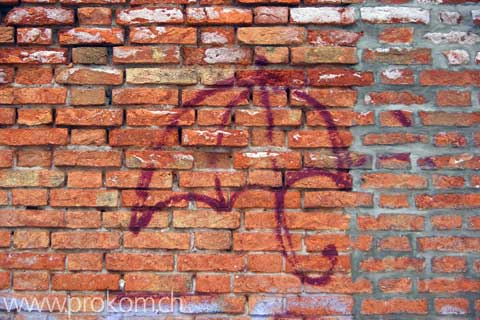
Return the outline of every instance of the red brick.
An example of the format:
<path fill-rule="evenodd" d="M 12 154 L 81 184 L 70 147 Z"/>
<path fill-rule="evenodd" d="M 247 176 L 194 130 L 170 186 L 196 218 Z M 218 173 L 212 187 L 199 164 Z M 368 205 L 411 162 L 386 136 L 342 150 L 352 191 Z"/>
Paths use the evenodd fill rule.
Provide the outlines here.
<path fill-rule="evenodd" d="M 126 88 L 124 89 L 114 89 L 112 93 L 112 103 L 120 105 L 139 104 L 156 104 L 160 105 L 165 104 L 176 105 L 178 102 L 178 91 L 174 89 L 157 89 L 135 88 Z"/>
<path fill-rule="evenodd" d="M 270 253 L 268 254 L 252 254 L 248 255 L 248 270 L 253 272 L 272 273 L 277 272 L 277 273 L 282 271 L 282 255 L 274 253 Z"/>
<path fill-rule="evenodd" d="M 457 194 L 452 193 L 448 194 L 428 195 L 426 194 L 416 195 L 416 205 L 420 210 L 433 209 L 439 209 L 443 208 L 448 209 L 458 209 L 475 208 L 480 207 L 480 195 L 472 193 L 470 194 Z"/>
<path fill-rule="evenodd" d="M 121 152 L 115 151 L 87 151 L 65 150 L 58 150 L 54 152 L 54 161 L 56 166 L 70 166 L 93 167 L 119 167 L 121 164 Z"/>
<path fill-rule="evenodd" d="M 237 33 L 238 41 L 242 43 L 248 44 L 263 45 L 286 45 L 299 44 L 304 41 L 304 28 L 298 27 L 283 27 L 277 26 L 279 27 L 242 27 L 238 28 Z"/>
<path fill-rule="evenodd" d="M 321 8 L 311 7 L 305 7 L 301 8 L 290 8 L 290 22 L 298 24 L 315 24 L 342 25 L 347 25 L 355 23 L 355 11 L 351 8 L 345 7 L 347 8 L 325 7 Z"/>
<path fill-rule="evenodd" d="M 472 292 L 477 292 L 480 287 L 480 281 L 475 279 L 463 278 L 455 278 L 451 279 L 441 278 L 437 278 L 433 279 L 419 280 L 418 287 L 419 292 L 444 293 L 449 293 Z"/>
<path fill-rule="evenodd" d="M 52 210 L 1 210 L 0 215 L 2 218 L 0 225 L 3 227 L 59 227 L 64 226 L 64 214 L 62 211 Z"/>
<path fill-rule="evenodd" d="M 123 111 L 119 109 L 102 109 L 84 108 L 80 109 L 74 108 L 60 108 L 56 110 L 56 123 L 60 125 L 89 126 L 118 126 L 122 124 L 123 118 Z"/>
<path fill-rule="evenodd" d="M 351 69 L 341 68 L 331 68 L 323 67 L 321 68 L 311 69 L 307 71 L 307 76 L 309 83 L 314 86 L 368 86 L 373 84 L 374 80 L 373 73 L 371 72 L 359 72 Z"/>
<path fill-rule="evenodd" d="M 336 234 L 321 234 L 306 236 L 305 239 L 305 244 L 308 252 L 317 251 L 322 251 L 330 245 L 334 245 L 337 251 L 348 251 L 356 248 L 361 250 L 365 248 L 368 250 L 370 247 L 370 242 L 371 242 L 369 237 L 358 237 L 358 239 L 354 239 L 347 235 L 342 233 Z"/>
<path fill-rule="evenodd" d="M 446 272 L 450 273 L 453 272 L 466 272 L 467 268 L 467 263 L 465 257 L 447 256 L 441 257 L 434 257 L 432 260 L 432 271 L 441 273 Z"/>
<path fill-rule="evenodd" d="M 216 250 L 227 250 L 231 248 L 232 243 L 230 232 L 222 231 L 198 231 L 194 233 L 195 241 L 195 248 L 199 249 Z"/>
<path fill-rule="evenodd" d="M 414 28 L 402 27 L 397 28 L 391 27 L 393 28 L 386 28 L 380 32 L 378 37 L 380 42 L 391 44 L 407 44 L 413 41 L 414 32 Z"/>
<path fill-rule="evenodd" d="M 123 71 L 118 69 L 110 68 L 104 68 L 102 69 L 92 68 L 74 67 L 72 68 L 57 68 L 56 71 L 55 82 L 62 84 L 99 85 L 117 85 L 122 84 L 123 80 Z"/>
<path fill-rule="evenodd" d="M 270 170 L 250 170 L 248 178 L 248 184 L 255 186 L 263 186 L 280 187 L 282 184 L 282 176 L 281 172 Z"/>
<path fill-rule="evenodd" d="M 114 64 L 167 64 L 169 63 L 174 64 L 180 62 L 180 51 L 178 47 L 174 46 L 122 46 L 113 48 L 113 56 L 112 60 Z"/>
<path fill-rule="evenodd" d="M 98 188 L 102 187 L 102 173 L 99 171 L 83 171 L 77 170 L 75 171 L 69 171 L 68 174 L 67 183 L 68 187 L 77 188 Z"/>
<path fill-rule="evenodd" d="M 163 146 L 174 146 L 179 144 L 178 132 L 175 131 L 163 132 L 159 130 L 139 129 L 114 129 L 110 130 L 109 137 L 109 141 L 111 146 L 136 146 L 134 145 L 143 146 L 152 146 L 156 147 Z"/>
<path fill-rule="evenodd" d="M 252 13 L 250 9 L 232 8 L 215 7 L 197 8 L 192 8 L 188 7 L 186 11 L 186 22 L 189 24 L 236 24 L 234 25 L 248 24 L 252 23 Z"/>
<path fill-rule="evenodd" d="M 196 65 L 227 64 L 232 64 L 247 65 L 251 63 L 252 57 L 252 51 L 248 48 L 227 47 L 221 46 L 223 47 L 199 48 L 189 48 L 187 47 L 183 48 L 184 62 L 187 65 Z"/>
<path fill-rule="evenodd" d="M 355 192 L 333 191 L 311 191 L 305 192 L 304 199 L 304 208 L 327 207 L 372 207 L 372 195 L 368 193 Z"/>
<path fill-rule="evenodd" d="M 234 277 L 234 292 L 241 293 L 299 293 L 301 289 L 301 282 L 299 278 L 293 275 L 238 275 Z"/>
<path fill-rule="evenodd" d="M 363 260 L 360 264 L 360 270 L 367 272 L 381 272 L 404 271 L 413 271 L 420 272 L 424 270 L 425 266 L 425 262 L 423 258 L 412 258 L 404 256 L 399 256 L 397 257 L 386 257 L 381 259 L 379 258 L 368 258 Z"/>
<path fill-rule="evenodd" d="M 96 253 L 73 253 L 67 255 L 68 265 L 69 270 L 74 271 L 100 271 L 102 268 L 102 261 L 103 259 L 102 254 Z"/>
<path fill-rule="evenodd" d="M 292 64 L 296 65 L 311 64 L 328 63 L 333 64 L 355 64 L 358 62 L 356 48 L 348 47 L 297 47 L 291 48 L 291 60 Z"/>
<path fill-rule="evenodd" d="M 456 132 L 438 132 L 434 137 L 434 142 L 437 147 L 463 147 L 467 145 L 467 139 L 462 133 Z"/>
<path fill-rule="evenodd" d="M 48 28 L 17 28 L 17 41 L 19 44 L 50 45 L 53 43 L 52 33 L 52 29 Z"/>
<path fill-rule="evenodd" d="M 444 70 L 426 70 L 421 72 L 420 71 L 419 80 L 421 85 L 430 86 L 469 86 L 467 85 L 480 86 L 480 72 L 473 70 L 460 71 Z"/>
<path fill-rule="evenodd" d="M 247 105 L 248 103 L 249 94 L 248 90 L 240 89 L 207 89 L 203 90 L 193 89 L 183 89 L 182 92 L 182 96 L 183 106 L 188 107 L 199 106 L 222 107 L 231 107 L 236 106 Z"/>
<path fill-rule="evenodd" d="M 130 109 L 126 111 L 126 121 L 129 126 L 150 126 L 154 125 L 161 126 L 188 126 L 193 124 L 195 120 L 195 111 L 188 109 L 159 109 L 161 110 L 153 109 Z M 205 110 L 199 110 L 200 112 Z M 200 119 L 200 113 L 199 116 Z"/>
<path fill-rule="evenodd" d="M 22 48 L 0 48 L 0 63 L 5 64 L 63 64 L 67 63 L 67 49 L 45 48 L 36 48 L 32 49 Z"/>
<path fill-rule="evenodd" d="M 362 183 L 362 188 L 385 189 L 391 188 L 408 189 L 423 189 L 427 187 L 427 179 L 422 176 L 410 174 L 401 174 L 379 173 L 374 173 L 370 174 L 364 174 L 362 177 L 363 185 Z"/>
<path fill-rule="evenodd" d="M 233 272 L 240 271 L 244 269 L 244 258 L 242 255 L 234 254 L 220 254 L 194 254 L 180 255 L 178 256 L 177 265 L 178 270 L 182 272 L 189 271 L 200 271 L 223 272 Z"/>
<path fill-rule="evenodd" d="M 8 104 L 61 104 L 65 103 L 67 93 L 66 88 L 5 88 L 0 90 L 0 99 L 1 103 Z"/>
<path fill-rule="evenodd" d="M 288 313 L 292 315 L 304 316 L 307 315 L 319 315 L 324 316 L 347 315 L 352 314 L 354 302 L 352 296 L 342 295 L 320 295 L 316 296 L 290 297 L 286 298 L 286 308 Z"/>
<path fill-rule="evenodd" d="M 236 130 L 228 129 L 220 130 L 212 129 L 198 130 L 190 129 L 186 129 L 182 131 L 182 145 L 187 146 L 221 146 L 236 147 L 247 146 L 249 137 L 248 131 L 244 130 Z"/>
<path fill-rule="evenodd" d="M 424 217 L 418 215 L 406 214 L 381 214 L 377 217 L 366 215 L 362 215 L 358 216 L 358 226 L 360 230 L 405 230 L 418 231 L 423 230 L 424 226 Z"/>
<path fill-rule="evenodd" d="M 18 7 L 10 11 L 5 18 L 5 22 L 9 25 L 68 25 L 74 23 L 74 12 L 72 9 L 68 9 L 53 7 Z"/>
<path fill-rule="evenodd" d="M 259 65 L 266 64 L 284 64 L 288 63 L 289 59 L 289 49 L 286 47 L 277 47 L 269 46 L 271 47 L 260 46 L 256 46 L 254 52 L 254 62 Z"/>
<path fill-rule="evenodd" d="M 422 134 L 418 134 L 401 132 L 393 132 L 391 133 L 380 133 L 376 134 L 374 133 L 365 135 L 363 138 L 363 143 L 366 145 L 397 145 L 416 143 L 428 143 L 428 136 Z"/>
<path fill-rule="evenodd" d="M 363 35 L 363 32 L 353 32 L 340 29 L 329 29 L 325 30 L 307 30 L 307 40 L 309 44 L 314 45 L 322 45 L 326 46 L 330 45 L 345 46 L 355 46 L 360 39 Z"/>
<path fill-rule="evenodd" d="M 22 252 L 2 252 L 0 255 L 0 266 L 4 269 L 14 269 L 37 270 L 64 270 L 65 266 L 65 255 L 60 253 Z"/>
<path fill-rule="evenodd" d="M 277 236 L 273 233 L 235 233 L 233 237 L 233 249 L 236 251 L 281 251 L 282 247 L 278 240 Z M 288 245 L 295 250 L 299 250 L 301 246 L 301 236 L 297 234 L 293 234 L 291 237 L 291 244 Z M 285 238 L 284 241 L 288 241 Z"/>
<path fill-rule="evenodd" d="M 18 155 L 17 160 L 17 165 L 21 167 L 36 167 L 34 166 L 49 167 L 51 164 L 51 153 L 49 150 L 35 149 L 24 149 L 26 150 L 21 150 L 16 154 Z M 13 157 L 13 154 L 10 154 L 9 157 Z"/>
<path fill-rule="evenodd" d="M 423 48 L 416 48 L 412 49 L 408 48 L 382 48 L 378 49 L 368 49 L 364 50 L 362 58 L 364 62 L 371 63 L 387 63 L 397 65 L 406 65 L 427 64 L 431 64 L 431 49 Z"/>
<path fill-rule="evenodd" d="M 381 112 L 379 116 L 380 125 L 383 127 L 409 127 L 414 125 L 413 113 L 409 111 L 398 110 L 389 111 Z"/>
<path fill-rule="evenodd" d="M 116 274 L 105 274 L 83 273 L 79 273 L 75 274 L 54 274 L 52 280 L 52 286 L 53 290 L 84 291 L 92 291 L 99 290 L 97 291 L 110 290 L 117 290 L 119 286 L 120 275 Z"/>
<path fill-rule="evenodd" d="M 79 88 L 71 88 L 70 93 L 71 104 L 77 106 L 98 105 L 102 105 L 106 103 L 105 94 L 105 90 L 102 88 L 89 89 Z"/>
<path fill-rule="evenodd" d="M 378 246 L 380 250 L 399 251 L 410 251 L 411 247 L 409 238 L 402 236 L 390 236 L 392 237 L 387 237 L 383 238 L 379 241 Z"/>
<path fill-rule="evenodd" d="M 404 85 L 413 84 L 415 80 L 414 78 L 414 74 L 412 69 L 402 68 L 389 68 L 381 72 L 380 77 L 381 75 L 381 82 L 385 84 L 396 85 Z"/>
<path fill-rule="evenodd" d="M 78 228 L 93 228 L 93 229 L 101 227 L 101 217 L 99 211 L 85 211 L 69 210 L 66 214 L 66 227 L 75 229 Z"/>
<path fill-rule="evenodd" d="M 172 271 L 174 266 L 174 257 L 171 255 L 163 255 L 147 253 L 112 253 L 106 255 L 106 270 L 123 271 Z"/>
<path fill-rule="evenodd" d="M 114 249 L 119 247 L 120 243 L 120 234 L 117 232 L 86 232 L 79 231 L 75 232 L 56 232 L 52 233 L 51 238 L 51 244 L 52 248 L 63 249 L 76 249 L 80 248 L 87 249 L 89 248 L 94 249 Z"/>
<path fill-rule="evenodd" d="M 26 290 L 31 291 L 41 291 L 48 290 L 49 286 L 49 276 L 48 272 L 44 272 L 40 271 L 41 272 L 15 272 L 13 276 L 13 287 L 15 290 L 22 291 Z"/>
<path fill-rule="evenodd" d="M 427 237 L 417 238 L 418 245 L 419 251 L 445 251 L 468 252 L 476 252 L 480 250 L 479 248 L 480 238 L 470 237 L 444 236 L 446 237 Z"/>
<path fill-rule="evenodd" d="M 367 299 L 362 301 L 361 312 L 363 314 L 397 314 L 401 313 L 404 314 L 428 314 L 428 303 L 426 299 L 419 299 L 417 300 L 401 298 L 390 298 L 392 299 L 385 300 Z"/>
<path fill-rule="evenodd" d="M 214 228 L 229 229 L 237 229 L 240 225 L 240 214 L 235 212 L 229 212 L 203 211 L 183 211 L 175 210 L 173 216 L 173 225 L 177 228 L 209 228 L 216 229 Z"/>
<path fill-rule="evenodd" d="M 107 171 L 105 178 L 106 187 L 115 188 L 138 188 L 139 183 L 141 180 L 142 175 L 142 171 L 136 170 L 129 170 L 127 171 Z M 149 188 L 155 189 L 158 188 L 163 189 L 172 187 L 172 173 L 168 171 L 154 171 L 152 173 L 149 185 Z"/>
<path fill-rule="evenodd" d="M 43 189 L 13 189 L 12 192 L 12 205 L 27 206 L 47 206 L 47 190 Z"/>
<path fill-rule="evenodd" d="M 467 299 L 459 298 L 437 298 L 434 300 L 435 308 L 436 312 L 443 315 L 454 315 L 465 314 L 469 313 L 469 302 Z"/>
<path fill-rule="evenodd" d="M 3 187 L 56 187 L 61 186 L 64 182 L 64 173 L 58 170 L 36 169 L 30 170 L 23 170 L 19 171 L 13 170 L 0 170 L 0 185 Z"/>
<path fill-rule="evenodd" d="M 141 232 L 138 234 L 128 233 L 124 234 L 124 246 L 127 248 L 137 248 L 160 249 L 171 249 L 186 250 L 190 248 L 190 233 L 168 232 L 169 233 L 161 232 Z"/>
<path fill-rule="evenodd" d="M 467 154 L 463 153 L 464 154 L 443 155 L 421 158 L 417 160 L 417 164 L 423 169 L 436 169 L 440 168 L 447 169 L 478 169 L 479 165 L 479 157 L 475 156 L 471 154 Z"/>
<path fill-rule="evenodd" d="M 123 29 L 117 28 L 84 27 L 76 27 L 78 28 L 73 28 L 66 31 L 59 31 L 59 43 L 63 45 L 93 44 L 118 45 L 124 43 L 124 34 Z"/>
<path fill-rule="evenodd" d="M 196 291 L 204 293 L 229 293 L 231 284 L 231 278 L 229 275 L 219 274 L 221 275 L 215 274 L 203 274 L 201 273 L 196 275 Z"/>
<path fill-rule="evenodd" d="M 254 24 L 283 24 L 288 23 L 288 17 L 289 11 L 288 7 L 272 7 L 260 6 L 254 8 Z"/>
<path fill-rule="evenodd" d="M 127 168 L 150 168 L 173 169 L 190 169 L 193 167 L 193 163 L 195 159 L 191 152 L 160 151 L 152 150 L 140 151 L 129 150 L 125 155 Z"/>
<path fill-rule="evenodd" d="M 408 278 L 400 278 L 392 279 L 394 278 L 390 279 L 381 279 L 378 284 L 379 288 L 382 292 L 389 293 L 406 293 L 411 292 L 412 286 L 412 280 Z"/>
<path fill-rule="evenodd" d="M 105 130 L 101 129 L 73 129 L 71 132 L 71 144 L 76 145 L 74 144 L 85 145 L 100 145 L 105 144 L 106 140 L 106 135 Z"/>
<path fill-rule="evenodd" d="M 357 98 L 357 93 L 355 90 L 343 89 L 336 89 L 332 88 L 330 89 L 320 89 L 298 90 L 292 90 L 290 94 L 291 104 L 294 106 L 307 106 L 322 110 L 326 107 L 352 107 L 355 105 Z"/>
<path fill-rule="evenodd" d="M 187 27 L 165 26 L 150 26 L 148 27 L 134 27 L 130 28 L 129 36 L 131 43 L 146 44 L 196 44 L 197 31 L 195 28 Z"/>
<path fill-rule="evenodd" d="M 50 109 L 40 108 L 42 109 L 18 109 L 17 116 L 17 122 L 23 125 L 32 126 L 52 123 L 52 110 Z"/>
<path fill-rule="evenodd" d="M 229 45 L 233 45 L 235 41 L 235 30 L 230 27 L 205 27 L 200 30 L 200 40 L 202 44 L 209 45 L 218 46 Z"/>
<path fill-rule="evenodd" d="M 296 87 L 304 85 L 304 72 L 300 70 L 240 70 L 242 71 L 237 71 L 235 75 L 240 86 L 287 86 Z"/>
<path fill-rule="evenodd" d="M 6 272 L 0 272 L 0 289 L 5 290 L 3 289 L 8 289 L 10 286 L 10 273 Z"/>
<path fill-rule="evenodd" d="M 94 7 L 83 7 L 78 9 L 77 13 L 80 25 L 110 25 L 112 21 L 112 10 L 108 8 Z"/>
<path fill-rule="evenodd" d="M 367 23 L 382 24 L 411 23 L 428 24 L 430 20 L 430 14 L 429 10 L 424 9 L 420 8 L 412 8 L 389 6 L 377 6 L 375 7 L 365 7 L 361 9 L 362 20 Z"/>
<path fill-rule="evenodd" d="M 471 106 L 471 93 L 468 91 L 444 90 L 442 90 L 437 92 L 436 97 L 436 102 L 438 106 L 445 107 L 454 107 Z"/>
<path fill-rule="evenodd" d="M 137 8 L 133 7 L 128 9 L 123 9 L 117 10 L 116 15 L 116 20 L 117 24 L 122 25 L 137 25 L 157 23 L 181 23 L 185 20 L 181 9 L 173 7 L 153 7 Z"/>

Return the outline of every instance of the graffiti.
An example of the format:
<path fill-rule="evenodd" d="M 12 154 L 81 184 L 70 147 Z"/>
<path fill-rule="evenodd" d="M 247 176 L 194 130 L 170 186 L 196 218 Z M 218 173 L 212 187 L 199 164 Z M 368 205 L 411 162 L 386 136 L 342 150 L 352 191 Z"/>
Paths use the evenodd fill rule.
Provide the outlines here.
<path fill-rule="evenodd" d="M 338 260 L 338 252 L 334 244 L 327 245 L 321 252 L 329 262 L 329 268 L 321 276 L 311 276 L 299 267 L 300 261 L 293 247 L 291 233 L 287 225 L 284 210 L 284 205 L 286 193 L 296 182 L 309 177 L 322 176 L 332 179 L 339 189 L 349 189 L 351 186 L 345 175 L 324 170 L 306 169 L 287 177 L 284 185 L 278 188 L 270 187 L 261 189 L 271 191 L 275 198 L 276 237 L 280 245 L 282 254 L 294 268 L 293 274 L 300 278 L 303 282 L 314 285 L 324 285 L 329 282 Z M 156 211 L 160 211 L 176 203 L 183 201 L 193 201 L 205 204 L 218 212 L 226 212 L 231 211 L 240 195 L 248 190 L 261 188 L 257 186 L 246 186 L 234 192 L 227 201 L 223 192 L 219 177 L 215 178 L 215 197 L 193 192 L 189 192 L 171 196 L 166 199 L 148 207 L 143 204 L 148 197 L 148 190 L 153 174 L 152 167 L 148 167 L 142 171 L 136 190 L 139 201 L 132 209 L 132 214 L 129 227 L 132 232 L 137 233 L 147 227 Z M 325 123 L 332 149 L 336 157 L 336 169 L 348 169 L 353 163 L 348 153 L 338 146 L 344 145 L 340 139 L 335 122 L 327 108 L 315 98 L 303 91 L 295 90 L 295 95 L 319 112 Z M 262 75 L 255 78 L 255 83 L 260 85 L 260 103 L 266 110 L 266 117 L 268 133 L 268 139 L 272 141 L 274 126 L 274 121 L 272 109 L 270 102 L 270 94 L 266 86 L 270 79 Z M 235 79 L 227 79 L 218 84 L 224 86 L 201 91 L 189 100 L 183 102 L 183 107 L 188 108 L 199 104 L 209 97 L 221 92 L 234 85 Z M 227 103 L 227 110 L 222 119 L 223 124 L 227 123 L 233 108 L 242 100 L 246 98 L 244 91 Z M 182 114 L 180 112 L 165 130 L 171 130 L 175 128 L 178 121 Z M 222 144 L 223 134 L 219 133 L 217 137 L 217 146 Z M 257 64 L 262 65 L 267 64 L 266 59 L 260 59 Z M 273 158 L 273 170 L 280 170 L 276 164 Z M 154 146 L 158 149 L 162 146 Z"/>

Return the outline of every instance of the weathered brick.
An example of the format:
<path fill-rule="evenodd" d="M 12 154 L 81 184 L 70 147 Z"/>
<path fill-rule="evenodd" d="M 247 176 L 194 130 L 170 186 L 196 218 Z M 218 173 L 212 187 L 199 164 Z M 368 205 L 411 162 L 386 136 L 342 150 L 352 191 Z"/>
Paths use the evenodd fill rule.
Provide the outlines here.
<path fill-rule="evenodd" d="M 216 47 L 212 48 L 184 48 L 183 51 L 185 58 L 185 64 L 190 65 L 197 64 L 195 65 L 226 64 L 239 64 L 243 65 L 251 63 L 252 58 L 252 51 L 248 48 L 224 47 Z"/>
<path fill-rule="evenodd" d="M 304 28 L 296 27 L 242 27 L 238 29 L 237 34 L 238 40 L 242 43 L 248 44 L 265 45 L 286 45 L 299 44 L 304 41 Z"/>
<path fill-rule="evenodd" d="M 117 205 L 117 191 L 93 190 L 82 190 L 70 189 L 68 190 L 52 190 L 50 193 L 50 204 L 55 207 L 76 207 L 89 206 L 93 205 L 96 207 L 113 207 Z"/>
<path fill-rule="evenodd" d="M 79 21 L 81 25 L 110 25 L 112 20 L 112 10 L 108 8 L 94 7 L 83 7 L 78 9 L 77 13 Z"/>
<path fill-rule="evenodd" d="M 67 55 L 68 51 L 67 49 L 47 48 L 24 48 L 0 48 L 0 63 L 5 64 L 65 64 L 67 61 Z"/>
<path fill-rule="evenodd" d="M 362 17 L 362 20 L 369 23 L 391 24 L 396 23 L 415 23 L 428 24 L 430 21 L 430 15 L 429 10 L 420 8 L 400 7 L 384 7 L 378 6 L 376 7 L 366 7 L 360 8 L 360 12 Z"/>
<path fill-rule="evenodd" d="M 112 59 L 115 64 L 142 64 L 147 63 L 154 64 L 179 63 L 180 59 L 180 51 L 178 47 L 172 46 L 161 46 L 163 47 L 155 46 L 123 46 L 121 47 L 115 47 L 113 50 L 113 59 Z"/>
<path fill-rule="evenodd" d="M 346 25 L 355 23 L 354 8 L 347 8 L 325 7 L 320 8 L 310 7 L 305 7 L 301 8 L 290 8 L 290 22 L 298 24 L 318 24 L 341 25 Z"/>
<path fill-rule="evenodd" d="M 117 28 L 84 27 L 77 27 L 79 28 L 74 28 L 67 31 L 59 31 L 59 40 L 60 44 L 67 45 L 90 44 L 115 45 L 119 45 L 124 43 L 124 33 L 123 29 Z"/>
<path fill-rule="evenodd" d="M 129 36 L 131 43 L 146 44 L 195 44 L 197 40 L 196 38 L 197 34 L 197 30 L 195 28 L 187 27 L 163 26 L 151 26 L 147 27 L 134 27 L 130 28 Z"/>
<path fill-rule="evenodd" d="M 51 45 L 53 42 L 52 33 L 52 29 L 48 28 L 17 28 L 17 42 L 20 44 L 25 44 L 46 45 Z"/>
<path fill-rule="evenodd" d="M 118 10 L 116 14 L 116 22 L 120 25 L 137 25 L 157 23 L 181 23 L 185 20 L 182 12 L 179 8 L 171 7 L 154 7 L 134 8 Z"/>
<path fill-rule="evenodd" d="M 112 103 L 120 105 L 132 105 L 153 104 L 160 105 L 165 104 L 176 105 L 178 102 L 178 91 L 175 89 L 161 89 L 133 88 L 126 88 L 124 89 L 114 89 L 112 93 Z"/>
<path fill-rule="evenodd" d="M 78 47 L 72 49 L 72 60 L 74 63 L 85 64 L 107 64 L 107 49 L 103 47 Z"/>
<path fill-rule="evenodd" d="M 7 25 L 69 25 L 74 23 L 74 13 L 72 9 L 67 9 L 52 7 L 18 7 L 8 12 L 7 16 L 5 18 Z"/>
<path fill-rule="evenodd" d="M 63 84 L 98 85 L 117 85 L 122 84 L 123 80 L 123 71 L 118 69 L 108 68 L 98 69 L 100 68 L 83 68 L 75 67 L 73 68 L 61 68 L 56 70 L 55 82 Z"/>

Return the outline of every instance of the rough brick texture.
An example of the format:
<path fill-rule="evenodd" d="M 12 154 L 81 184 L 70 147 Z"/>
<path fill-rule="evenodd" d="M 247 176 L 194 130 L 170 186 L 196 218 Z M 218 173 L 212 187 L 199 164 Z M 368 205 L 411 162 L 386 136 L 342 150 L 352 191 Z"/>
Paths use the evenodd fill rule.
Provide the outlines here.
<path fill-rule="evenodd" d="M 160 319 L 195 320 L 225 319 L 476 319 L 480 317 L 480 173 L 480 95 L 480 4 L 475 0 L 0 0 L 0 319 Z M 138 301 L 143 309 L 131 309 Z"/>

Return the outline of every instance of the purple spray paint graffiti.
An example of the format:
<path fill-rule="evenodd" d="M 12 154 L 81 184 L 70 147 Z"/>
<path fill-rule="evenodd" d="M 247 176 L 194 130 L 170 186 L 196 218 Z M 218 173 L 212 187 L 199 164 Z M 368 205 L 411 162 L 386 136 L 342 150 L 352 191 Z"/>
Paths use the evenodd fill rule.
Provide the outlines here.
<path fill-rule="evenodd" d="M 182 201 L 196 201 L 207 205 L 218 212 L 227 212 L 232 210 L 238 197 L 245 191 L 259 187 L 253 186 L 247 186 L 234 192 L 228 201 L 224 196 L 219 178 L 215 178 L 215 186 L 216 198 L 193 192 L 189 192 L 185 194 L 174 195 L 149 207 L 143 205 L 148 196 L 148 190 L 153 174 L 153 170 L 143 170 L 136 192 L 139 199 L 138 205 L 134 206 L 130 224 L 130 230 L 136 233 L 148 226 L 155 212 L 165 209 L 172 204 Z M 345 180 L 345 176 L 322 170 L 307 169 L 287 177 L 285 184 L 279 188 L 266 188 L 275 195 L 276 237 L 280 244 L 283 255 L 292 266 L 298 266 L 299 262 L 296 254 L 292 247 L 292 237 L 285 220 L 284 209 L 285 193 L 297 182 L 308 177 L 322 176 L 331 178 L 337 186 L 350 187 L 350 182 Z M 324 119 L 331 143 L 332 149 L 337 157 L 337 169 L 349 168 L 352 163 L 348 153 L 342 152 L 341 143 L 334 120 L 326 107 L 313 97 L 304 92 L 296 90 L 295 95 L 317 110 Z M 299 268 L 295 267 L 293 273 L 304 282 L 313 285 L 325 285 L 330 279 L 338 260 L 338 253 L 336 247 L 332 244 L 322 249 L 322 255 L 327 258 L 330 263 L 329 269 L 320 276 L 311 276 Z M 265 74 L 260 74 L 253 83 L 260 84 L 262 106 L 266 108 L 267 112 L 268 139 L 272 140 L 274 125 L 274 120 L 268 91 L 266 85 L 272 79 L 267 79 Z M 201 91 L 188 101 L 184 101 L 183 106 L 187 108 L 199 104 L 207 98 L 227 89 L 224 88 L 215 88 Z M 222 123 L 226 123 L 231 114 L 232 109 L 242 100 L 246 98 L 243 92 L 226 104 L 229 111 L 225 113 Z M 222 81 L 221 85 L 234 85 L 235 79 L 227 81 Z M 176 126 L 176 119 L 164 130 L 170 130 Z M 223 137 L 221 133 L 217 137 L 217 145 L 221 145 Z M 273 170 L 280 170 L 274 161 Z M 264 65 L 267 63 L 258 63 Z"/>

